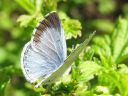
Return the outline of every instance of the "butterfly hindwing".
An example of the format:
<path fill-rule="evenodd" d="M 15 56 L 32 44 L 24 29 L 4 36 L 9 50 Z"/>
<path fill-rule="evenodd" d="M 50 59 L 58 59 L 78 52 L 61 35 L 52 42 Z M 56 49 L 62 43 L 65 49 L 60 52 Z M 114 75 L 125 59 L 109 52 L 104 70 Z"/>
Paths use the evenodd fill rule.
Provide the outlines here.
<path fill-rule="evenodd" d="M 21 64 L 22 62 L 22 69 L 27 80 L 31 82 L 32 83 L 33 83 L 39 78 L 43 78 L 47 75 L 50 74 L 55 67 L 53 66 L 47 66 L 48 62 L 49 64 L 53 62 L 47 61 L 45 60 L 49 57 L 45 56 L 43 56 L 43 55 L 33 50 L 29 41 L 25 46 L 22 53 Z"/>

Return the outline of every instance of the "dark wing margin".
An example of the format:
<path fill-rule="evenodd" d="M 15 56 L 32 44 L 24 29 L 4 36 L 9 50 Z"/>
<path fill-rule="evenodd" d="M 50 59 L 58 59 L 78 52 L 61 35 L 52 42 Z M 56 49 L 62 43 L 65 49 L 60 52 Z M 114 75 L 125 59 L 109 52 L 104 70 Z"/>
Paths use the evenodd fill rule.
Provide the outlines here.
<path fill-rule="evenodd" d="M 44 17 L 39 23 L 36 27 L 36 28 L 33 33 L 32 42 L 33 46 L 35 46 L 38 48 L 36 48 L 34 49 L 40 48 L 36 45 L 40 46 L 41 45 L 46 45 L 48 49 L 52 50 L 53 51 L 52 49 L 54 48 L 55 52 L 53 53 L 55 53 L 59 56 L 55 56 L 58 57 L 59 60 L 57 60 L 61 63 L 63 62 L 66 56 L 65 53 L 66 55 L 66 46 L 64 32 L 62 27 L 61 24 L 59 17 L 56 12 L 52 12 L 50 13 L 45 16 Z M 41 43 L 43 44 L 38 44 Z M 50 45 L 51 47 L 48 46 Z M 46 43 L 47 41 L 47 45 Z M 41 47 L 40 49 L 42 49 Z M 48 37 L 45 37 L 46 36 Z M 45 41 L 45 44 L 44 43 Z"/>
<path fill-rule="evenodd" d="M 38 38 L 42 35 L 42 31 L 43 33 L 46 29 L 47 31 L 47 28 L 55 28 L 61 35 L 61 23 L 59 18 L 56 12 L 52 12 L 50 13 L 45 16 L 44 17 L 39 23 L 36 27 L 37 31 L 36 29 L 36 32 L 33 33 L 34 37 L 34 39 L 32 39 L 36 42 L 39 42 L 40 40 L 40 38 Z"/>
<path fill-rule="evenodd" d="M 50 13 L 43 18 L 46 18 L 47 21 L 51 23 L 54 28 L 56 28 L 60 33 L 61 31 L 61 24 L 58 14 L 55 12 L 51 12 L 53 13 Z"/>
<path fill-rule="evenodd" d="M 40 41 L 40 38 L 43 33 L 47 28 L 51 28 L 52 27 L 49 22 L 45 19 L 44 18 L 42 23 L 41 21 L 36 27 L 37 31 L 36 29 L 35 32 L 33 34 L 34 36 L 33 41 L 38 42 Z M 40 23 L 41 23 L 41 24 L 40 25 Z"/>

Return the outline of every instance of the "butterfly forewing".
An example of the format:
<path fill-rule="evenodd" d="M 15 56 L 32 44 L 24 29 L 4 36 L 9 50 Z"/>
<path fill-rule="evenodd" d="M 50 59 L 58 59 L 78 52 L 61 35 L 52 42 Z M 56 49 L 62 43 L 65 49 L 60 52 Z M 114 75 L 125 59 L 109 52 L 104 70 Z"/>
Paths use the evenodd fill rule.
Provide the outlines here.
<path fill-rule="evenodd" d="M 31 82 L 35 82 L 36 81 L 40 78 L 46 78 L 62 64 L 64 64 L 63 63 L 65 59 L 67 54 L 66 51 L 66 45 L 63 28 L 62 27 L 58 16 L 55 11 L 51 13 L 45 16 L 46 17 L 42 19 L 36 27 L 33 32 L 33 35 L 30 42 L 26 44 L 23 50 L 22 55 L 21 61 L 22 65 L 22 69 L 27 80 Z"/>

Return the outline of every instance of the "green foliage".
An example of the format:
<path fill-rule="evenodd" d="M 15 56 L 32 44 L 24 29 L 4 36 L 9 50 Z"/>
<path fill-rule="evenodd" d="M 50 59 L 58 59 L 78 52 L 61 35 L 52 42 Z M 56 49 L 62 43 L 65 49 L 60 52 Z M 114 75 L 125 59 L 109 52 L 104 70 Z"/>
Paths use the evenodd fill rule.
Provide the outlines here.
<path fill-rule="evenodd" d="M 127 46 L 128 32 L 127 34 L 128 28 L 128 21 L 125 19 L 119 18 L 119 19 L 114 30 L 111 34 L 105 35 L 101 37 L 102 36 L 96 37 L 94 38 L 93 43 L 94 41 L 93 48 L 95 51 L 100 60 L 100 64 L 105 68 L 103 68 L 103 72 L 104 76 L 102 74 L 99 78 L 101 83 L 106 83 L 113 88 L 113 87 L 118 89 L 122 95 L 123 96 L 127 96 L 128 94 L 127 90 L 128 90 L 127 84 L 124 83 L 127 82 L 127 66 L 125 64 L 121 64 L 125 62 L 128 57 L 127 56 L 127 50 L 128 44 Z M 104 78 L 107 77 L 108 77 L 106 82 L 104 82 Z M 112 92 L 116 90 L 114 90 L 110 89 Z M 125 71 L 120 71 L 123 70 Z"/>
<path fill-rule="evenodd" d="M 44 0 L 36 0 L 33 2 L 29 2 L 29 0 L 25 0 L 21 1 L 22 0 L 16 0 L 17 3 L 26 10 L 29 14 L 30 15 L 26 14 L 28 15 L 21 15 L 18 19 L 17 21 L 20 22 L 20 26 L 25 27 L 29 26 L 33 28 L 42 17 L 42 13 L 43 15 L 43 16 L 47 13 L 52 12 L 50 11 L 55 11 L 57 6 L 58 5 L 56 5 L 58 1 L 56 0 L 55 1 L 47 0 L 47 2 Z M 64 12 L 59 12 L 59 15 L 62 21 L 63 26 L 66 33 L 66 38 L 68 39 L 73 38 L 71 37 L 77 38 L 77 34 L 79 36 L 81 36 L 81 25 L 79 21 L 74 19 L 70 19 Z M 30 4 L 29 5 L 29 6 L 26 5 Z M 43 6 L 43 10 L 42 8 Z M 70 29 L 69 27 L 70 25 Z M 30 9 L 32 10 L 29 10 Z"/>
<path fill-rule="evenodd" d="M 103 19 L 97 19 L 92 22 L 92 26 L 93 26 L 97 29 L 104 32 L 109 33 L 111 33 L 113 31 L 114 27 L 113 23 L 111 21 Z M 103 26 L 104 26 L 104 27 L 103 28 Z M 107 29 L 107 30 L 106 31 L 106 29 Z"/>
<path fill-rule="evenodd" d="M 116 2 L 113 0 L 103 0 L 105 1 L 101 0 L 97 0 L 99 1 L 99 6 L 98 7 L 100 12 L 106 14 L 107 14 L 114 11 L 116 6 Z"/>
<path fill-rule="evenodd" d="M 81 36 L 81 31 L 80 31 L 81 29 L 81 25 L 79 21 L 74 19 L 70 19 L 64 12 L 59 12 L 60 18 L 61 18 L 63 27 L 65 31 L 66 37 L 66 39 L 71 39 L 72 37 L 77 38 L 77 34 L 79 36 Z M 70 27 L 69 28 L 69 26 L 70 26 Z"/>
<path fill-rule="evenodd" d="M 53 96 L 128 96 L 128 18 L 128 4 L 122 0 L 123 1 L 111 0 L 13 0 L 15 1 L 7 0 L 1 0 L 0 3 L 0 56 L 0 96 Z M 26 81 L 21 71 L 20 62 L 20 57 L 21 51 L 25 43 L 29 41 L 31 37 L 32 31 L 36 25 L 39 20 L 44 16 L 51 11 L 57 11 L 61 20 L 65 33 L 67 41 L 67 45 L 70 54 L 74 54 L 65 62 L 68 64 L 73 62 L 70 74 L 65 75 L 52 84 L 48 86 L 44 86 L 39 88 L 34 88 L 34 86 Z M 93 38 L 89 45 L 85 45 L 89 42 L 85 43 L 79 44 L 82 40 L 85 40 L 92 30 L 97 30 L 96 34 Z M 72 50 L 71 45 L 75 45 L 77 49 L 78 53 Z M 78 54 L 82 49 L 85 49 L 80 55 L 76 60 Z M 83 46 L 81 45 L 86 44 L 82 47 L 77 47 L 77 45 Z M 71 53 L 71 50 L 75 53 Z"/>

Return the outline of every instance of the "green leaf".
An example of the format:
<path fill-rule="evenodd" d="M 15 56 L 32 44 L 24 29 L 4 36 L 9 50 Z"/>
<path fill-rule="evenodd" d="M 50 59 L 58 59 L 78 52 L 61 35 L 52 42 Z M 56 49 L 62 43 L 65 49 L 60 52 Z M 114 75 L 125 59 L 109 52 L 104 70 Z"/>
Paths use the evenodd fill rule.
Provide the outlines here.
<path fill-rule="evenodd" d="M 110 57 L 113 59 L 111 59 L 112 61 L 110 62 L 120 63 L 128 58 L 128 34 L 127 30 L 128 32 L 128 21 L 125 19 L 119 18 L 119 19 L 116 26 L 114 30 L 111 34 L 106 34 L 102 36 L 98 36 L 93 39 L 94 45 L 93 43 L 93 47 L 94 49 L 96 54 L 97 54 L 101 57 L 105 56 L 106 57 Z M 106 58 L 106 62 L 107 61 L 109 60 Z"/>
<path fill-rule="evenodd" d="M 114 27 L 114 25 L 111 21 L 103 19 L 95 19 L 97 20 L 93 20 L 92 24 L 95 28 L 99 30 L 107 33 L 111 33 L 113 31 Z M 103 28 L 103 26 L 104 26 L 104 27 Z M 107 29 L 107 30 L 106 31 L 106 29 Z"/>
<path fill-rule="evenodd" d="M 17 3 L 29 13 L 31 14 L 34 13 L 35 9 L 34 5 L 32 1 L 33 0 L 29 1 L 31 0 L 21 0 L 23 1 L 19 0 L 15 0 Z"/>
<path fill-rule="evenodd" d="M 43 15 L 48 13 L 52 11 L 56 11 L 57 9 L 57 4 L 59 0 L 42 0 L 42 6 L 43 10 L 42 8 L 42 13 L 45 13 Z"/>
<path fill-rule="evenodd" d="M 8 78 L 7 74 L 1 73 L 1 69 L 0 72 L 0 76 L 5 78 L 1 78 L 0 83 L 0 96 L 4 96 L 4 94 L 6 86 L 9 82 L 9 76 Z"/>
<path fill-rule="evenodd" d="M 43 0 L 36 0 L 36 10 L 37 12 L 41 12 Z"/>
<path fill-rule="evenodd" d="M 31 26 L 33 29 L 35 27 L 38 21 L 42 18 L 42 14 L 37 14 L 39 13 L 32 15 L 21 15 L 17 20 L 17 22 L 19 22 L 21 27 L 26 27 Z"/>
<path fill-rule="evenodd" d="M 96 36 L 93 40 L 93 42 L 96 44 L 93 45 L 93 49 L 94 48 L 96 53 L 99 54 L 106 54 L 107 56 L 111 56 L 112 55 L 111 50 L 110 43 L 111 45 L 111 39 L 109 35 L 105 35 L 103 36 Z M 100 42 L 100 43 L 99 44 L 99 42 Z"/>
<path fill-rule="evenodd" d="M 0 85 L 0 95 L 3 96 L 5 94 L 5 90 L 6 86 L 9 82 L 9 79 L 8 81 L 6 80 L 2 82 L 1 80 Z M 4 79 L 5 79 L 5 78 L 4 77 Z"/>
<path fill-rule="evenodd" d="M 119 72 L 123 74 L 128 74 L 128 67 L 124 64 L 120 64 L 119 66 L 118 64 L 119 70 Z"/>
<path fill-rule="evenodd" d="M 92 61 L 87 61 L 85 62 L 81 62 L 83 63 L 78 66 L 78 67 L 80 71 L 81 75 L 79 77 L 80 82 L 81 81 L 86 81 L 84 82 L 88 81 L 93 78 L 94 75 L 98 74 L 99 70 L 100 72 L 101 66 L 96 63 Z"/>
<path fill-rule="evenodd" d="M 3 62 L 6 61 L 7 57 L 7 53 L 8 54 L 6 49 L 5 49 L 2 47 L 0 47 L 0 64 L 2 67 Z"/>
<path fill-rule="evenodd" d="M 104 14 L 107 14 L 114 11 L 116 8 L 116 1 L 112 0 L 99 0 L 99 6 L 98 7 L 100 12 Z"/>
<path fill-rule="evenodd" d="M 115 28 L 112 34 L 107 34 L 100 36 L 96 36 L 93 40 L 93 45 L 92 45 L 95 51 L 95 56 L 100 59 L 101 62 L 98 64 L 102 65 L 102 74 L 99 74 L 98 77 L 99 83 L 107 86 L 110 91 L 111 89 L 111 92 L 114 92 L 116 88 L 118 89 L 120 94 L 123 96 L 127 96 L 128 94 L 127 90 L 128 90 L 127 84 L 126 83 L 128 79 L 128 70 L 126 66 L 121 64 L 121 63 L 125 63 L 123 62 L 128 59 L 128 31 L 128 21 L 125 19 L 119 18 L 119 19 Z"/>
<path fill-rule="evenodd" d="M 117 23 L 117 26 L 112 35 L 112 42 L 111 46 L 112 44 L 113 57 L 114 61 L 118 63 L 119 63 L 122 61 L 119 62 L 118 58 L 119 60 L 119 58 L 122 59 L 124 55 L 128 54 L 128 51 L 125 51 L 128 46 L 128 21 L 124 19 L 120 18 L 119 19 Z"/>
<path fill-rule="evenodd" d="M 82 28 L 81 24 L 78 20 L 72 19 L 69 18 L 65 13 L 61 12 L 59 12 L 60 18 L 61 18 L 63 27 L 66 35 L 66 39 L 71 39 L 73 36 L 73 38 L 77 38 L 77 36 L 81 36 L 81 28 Z"/>
<path fill-rule="evenodd" d="M 27 27 L 31 21 L 32 22 L 34 19 L 34 17 L 30 15 L 22 15 L 18 18 L 17 22 L 20 22 L 20 26 L 23 27 Z"/>

